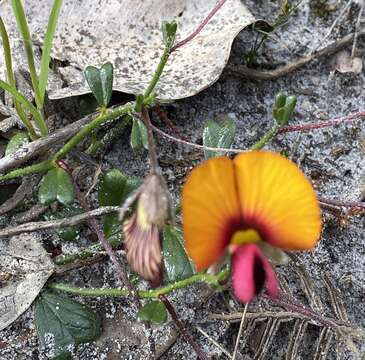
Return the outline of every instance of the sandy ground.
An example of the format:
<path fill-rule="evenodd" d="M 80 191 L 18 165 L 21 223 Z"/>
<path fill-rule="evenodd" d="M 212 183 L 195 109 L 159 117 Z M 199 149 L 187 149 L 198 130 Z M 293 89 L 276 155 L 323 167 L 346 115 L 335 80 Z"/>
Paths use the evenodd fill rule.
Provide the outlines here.
<path fill-rule="evenodd" d="M 234 119 L 238 128 L 234 148 L 245 148 L 257 140 L 272 125 L 271 108 L 274 96 L 279 89 L 298 96 L 298 104 L 292 123 L 297 124 L 339 117 L 365 108 L 364 86 L 365 74 L 340 74 L 334 71 L 333 60 L 329 57 L 312 63 L 301 70 L 275 81 L 261 82 L 233 78 L 224 74 L 218 82 L 197 96 L 169 105 L 166 110 L 171 120 L 191 141 L 200 143 L 203 125 L 209 119 L 224 116 Z M 339 306 L 334 309 L 326 283 L 331 282 L 337 290 L 337 297 L 345 310 L 350 323 L 365 330 L 365 254 L 364 217 L 351 217 L 345 225 L 332 215 L 324 213 L 325 224 L 321 242 L 313 252 L 298 254 L 290 266 L 278 269 L 295 297 L 325 317 L 339 319 Z M 323 197 L 353 201 L 363 200 L 365 183 L 365 129 L 363 121 L 351 124 L 303 133 L 294 133 L 280 136 L 268 147 L 277 151 L 284 151 L 299 164 L 314 183 L 318 192 Z M 242 307 L 232 297 L 229 289 L 212 295 L 204 285 L 197 285 L 171 295 L 170 299 L 196 340 L 209 355 L 221 360 L 227 358 L 223 351 L 198 331 L 198 326 L 232 355 L 239 324 L 226 321 L 209 319 L 208 315 L 241 311 Z M 126 299 L 80 299 L 94 308 L 103 320 L 104 333 L 96 343 L 81 346 L 73 357 L 78 360 L 95 359 L 135 359 L 148 358 L 146 336 L 141 325 L 134 323 L 135 310 Z M 318 17 L 312 5 L 305 0 L 289 23 L 276 33 L 275 39 L 269 39 L 260 51 L 257 61 L 263 68 L 274 68 L 294 60 L 318 47 L 340 10 L 332 12 L 325 18 Z M 290 340 L 297 336 L 301 321 L 288 318 L 276 320 L 264 315 L 261 321 L 247 321 L 240 345 L 239 359 L 285 359 L 289 349 Z M 327 353 L 327 359 L 358 359 L 364 357 L 365 347 L 361 342 L 355 342 L 359 354 L 350 351 L 351 345 L 345 336 L 340 336 L 329 327 L 325 327 L 303 321 L 305 326 L 295 359 L 324 359 Z M 46 359 L 38 350 L 31 309 L 0 334 L 0 356 L 1 360 Z M 195 150 L 159 140 L 158 146 L 163 172 L 175 197 L 186 173 L 193 163 L 187 159 L 198 159 L 203 156 Z M 111 168 L 117 167 L 128 174 L 143 176 L 147 163 L 146 154 L 136 156 L 129 147 L 126 133 L 111 147 L 106 155 L 96 160 Z M 158 349 L 165 352 L 161 359 L 196 359 L 194 352 L 177 334 L 172 323 L 154 329 Z M 111 286 L 116 283 L 115 273 L 108 261 L 70 274 L 59 280 L 83 286 Z M 230 64 L 240 63 L 244 53 L 248 51 L 256 36 L 252 31 L 246 31 L 240 34 L 234 45 Z M 305 267 L 316 294 L 321 298 L 323 307 L 319 307 L 306 297 L 297 271 Z M 277 2 L 249 1 L 249 7 L 258 18 L 270 18 L 278 8 Z M 359 8 L 353 5 L 351 13 L 334 31 L 332 38 L 340 37 L 353 31 Z M 249 313 L 262 313 L 274 308 L 268 301 L 262 300 L 250 304 Z M 316 350 L 318 338 L 325 338 L 328 348 Z M 363 41 L 359 41 L 357 48 L 361 57 L 365 49 Z M 72 250 L 73 245 L 66 245 L 63 251 Z M 342 8 L 347 1 L 341 1 L 337 8 Z M 269 337 L 264 331 L 271 331 Z"/>

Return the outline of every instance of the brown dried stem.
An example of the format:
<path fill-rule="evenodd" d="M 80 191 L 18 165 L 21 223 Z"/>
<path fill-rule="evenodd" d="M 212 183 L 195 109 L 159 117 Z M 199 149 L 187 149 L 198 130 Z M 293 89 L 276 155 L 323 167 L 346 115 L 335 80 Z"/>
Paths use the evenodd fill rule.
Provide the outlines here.
<path fill-rule="evenodd" d="M 152 125 L 148 111 L 144 106 L 142 109 L 141 117 L 147 129 L 148 145 L 148 152 L 150 161 L 151 169 L 151 173 L 158 174 L 160 173 L 157 154 L 156 149 L 155 141 L 154 141 Z"/>
<path fill-rule="evenodd" d="M 318 197 L 319 202 L 324 204 L 327 205 L 331 205 L 337 207 L 342 207 L 354 209 L 365 209 L 365 202 L 347 201 L 331 199 L 321 198 L 323 197 Z"/>
<path fill-rule="evenodd" d="M 101 244 L 104 248 L 115 268 L 119 279 L 128 291 L 137 309 L 141 309 L 142 305 L 138 295 L 134 288 L 130 282 L 125 268 L 122 265 L 118 259 L 111 245 L 107 240 L 101 227 L 98 221 L 95 217 L 91 217 L 89 220 L 92 228 L 94 229 Z M 77 198 L 81 207 L 86 211 L 90 211 L 90 207 L 85 197 L 84 197 L 76 183 L 74 182 L 75 189 Z M 138 195 L 139 194 L 135 192 L 125 202 L 121 211 L 124 210 L 123 214 L 135 200 Z M 155 345 L 154 340 L 152 336 L 152 330 L 150 336 L 148 337 L 150 346 L 150 350 L 153 355 L 155 352 Z M 145 324 L 146 328 L 150 329 L 149 324 Z"/>
<path fill-rule="evenodd" d="M 243 65 L 237 64 L 227 66 L 226 71 L 229 75 L 239 76 L 245 79 L 260 80 L 265 81 L 274 80 L 287 75 L 301 68 L 307 64 L 319 58 L 331 56 L 344 48 L 352 44 L 355 38 L 355 32 L 346 36 L 324 48 L 312 54 L 302 57 L 297 61 L 270 71 L 256 70 Z M 357 31 L 357 37 L 360 38 L 365 36 L 365 30 Z"/>
<path fill-rule="evenodd" d="M 168 299 L 165 295 L 159 295 L 159 297 L 160 301 L 164 303 L 165 306 L 176 326 L 178 328 L 186 342 L 193 348 L 197 355 L 199 359 L 205 360 L 209 360 L 207 356 L 200 348 L 189 333 L 184 325 L 179 319 L 174 308 Z"/>
<path fill-rule="evenodd" d="M 120 211 L 121 207 L 111 206 L 105 206 L 107 207 L 102 207 L 92 210 L 86 212 L 72 217 L 56 220 L 45 221 L 31 222 L 16 226 L 12 227 L 8 227 L 0 230 L 0 237 L 5 237 L 17 235 L 26 232 L 31 232 L 50 229 L 55 229 L 77 225 L 87 221 L 91 218 L 113 213 Z"/>

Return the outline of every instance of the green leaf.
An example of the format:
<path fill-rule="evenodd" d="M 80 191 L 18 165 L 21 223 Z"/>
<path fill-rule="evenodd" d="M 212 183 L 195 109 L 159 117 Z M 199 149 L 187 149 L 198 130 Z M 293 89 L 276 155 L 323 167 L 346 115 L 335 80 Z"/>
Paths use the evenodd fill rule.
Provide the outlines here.
<path fill-rule="evenodd" d="M 282 126 L 287 124 L 295 108 L 297 100 L 296 96 L 286 96 L 284 93 L 280 92 L 275 96 L 275 101 L 272 112 L 273 112 L 273 116 L 277 123 Z"/>
<path fill-rule="evenodd" d="M 146 126 L 143 123 L 143 122 L 137 119 L 133 118 L 132 130 L 131 133 L 130 144 L 133 150 L 140 150 L 143 148 L 148 149 L 148 139 Z"/>
<path fill-rule="evenodd" d="M 74 202 L 75 194 L 74 186 L 71 177 L 63 168 L 57 167 L 57 168 L 50 170 L 43 178 L 41 182 L 38 194 L 38 198 L 40 203 L 44 205 L 48 205 L 57 200 L 59 202 L 65 205 L 70 205 Z"/>
<path fill-rule="evenodd" d="M 125 190 L 127 182 L 127 178 L 120 171 L 116 169 L 112 169 L 105 174 L 102 178 L 99 184 L 98 195 L 98 201 L 100 206 L 120 206 L 124 198 Z"/>
<path fill-rule="evenodd" d="M 209 147 L 230 148 L 234 140 L 235 135 L 236 131 L 236 126 L 233 120 L 229 119 L 224 119 L 226 120 L 218 122 L 214 121 L 208 121 L 204 128 L 203 133 L 203 144 Z M 218 151 L 214 151 L 204 150 L 205 158 L 207 158 L 224 155 L 225 152 Z"/>
<path fill-rule="evenodd" d="M 46 214 L 45 216 L 46 220 L 55 220 L 72 217 L 82 213 L 82 209 L 78 207 L 72 206 L 67 206 L 62 209 L 52 214 Z M 68 227 L 57 229 L 55 231 L 58 236 L 65 241 L 72 241 L 76 239 L 79 235 L 81 231 L 81 227 L 79 226 L 70 226 L 72 227 Z"/>
<path fill-rule="evenodd" d="M 23 132 L 20 132 L 13 136 L 9 141 L 6 147 L 5 154 L 5 156 L 7 156 L 15 152 L 26 144 L 30 143 L 29 142 L 29 138 L 27 134 Z"/>
<path fill-rule="evenodd" d="M 274 108 L 277 109 L 284 107 L 286 102 L 286 95 L 281 91 L 277 93 L 275 97 L 275 103 Z"/>
<path fill-rule="evenodd" d="M 34 92 L 36 103 L 38 108 L 43 108 L 43 102 L 40 95 L 39 88 L 38 78 L 36 70 L 34 57 L 33 44 L 29 29 L 28 23 L 23 5 L 23 1 L 19 0 L 12 0 L 11 2 L 13 10 L 16 20 L 18 30 L 22 37 L 23 43 L 28 64 L 28 69 L 31 79 L 32 85 Z"/>
<path fill-rule="evenodd" d="M 163 38 L 164 44 L 166 48 L 171 49 L 173 46 L 175 41 L 177 28 L 177 23 L 174 21 L 170 22 L 164 21 L 162 23 L 162 28 Z"/>
<path fill-rule="evenodd" d="M 98 103 L 95 97 L 91 94 L 86 94 L 77 98 L 79 98 L 79 111 L 81 116 L 83 117 L 92 113 L 95 112 L 98 106 Z"/>
<path fill-rule="evenodd" d="M 123 234 L 121 223 L 118 218 L 118 216 L 114 214 L 109 214 L 111 215 L 106 215 L 103 220 L 103 228 L 104 234 L 106 238 L 111 245 L 116 246 L 120 245 L 122 242 L 122 232 Z"/>
<path fill-rule="evenodd" d="M 285 110 L 284 115 L 284 121 L 283 125 L 287 124 L 294 111 L 296 106 L 297 100 L 296 96 L 288 96 L 286 100 Z"/>
<path fill-rule="evenodd" d="M 99 69 L 93 66 L 89 66 L 85 68 L 84 74 L 89 86 L 99 105 L 100 106 L 107 107 L 110 101 L 112 93 L 113 85 L 113 65 L 110 63 L 106 63 Z"/>
<path fill-rule="evenodd" d="M 187 255 L 183 245 L 183 237 L 181 229 L 172 226 L 168 226 L 164 228 L 163 236 L 163 240 L 162 244 L 163 248 L 163 255 L 165 268 L 168 279 L 171 282 L 182 280 L 191 276 L 195 274 L 194 268 Z"/>
<path fill-rule="evenodd" d="M 34 306 L 34 318 L 41 348 L 45 351 L 47 356 L 52 359 L 71 359 L 71 353 L 79 344 L 89 342 L 95 340 L 101 334 L 101 324 L 95 313 L 88 307 L 77 302 L 48 291 L 44 291 L 37 299 Z"/>
<path fill-rule="evenodd" d="M 53 6 L 48 20 L 48 23 L 45 37 L 44 38 L 44 44 L 42 50 L 42 54 L 40 71 L 39 76 L 39 90 L 42 101 L 44 101 L 44 96 L 47 85 L 48 80 L 50 57 L 53 40 L 57 24 L 60 11 L 62 4 L 62 0 L 54 0 Z"/>
<path fill-rule="evenodd" d="M 157 324 L 162 324 L 166 322 L 167 320 L 167 312 L 164 304 L 160 301 L 151 301 L 144 306 L 138 311 L 137 318 L 140 321 L 150 321 Z"/>
<path fill-rule="evenodd" d="M 143 179 L 139 177 L 129 177 L 126 184 L 124 196 L 122 200 L 124 200 L 142 185 L 143 181 Z"/>

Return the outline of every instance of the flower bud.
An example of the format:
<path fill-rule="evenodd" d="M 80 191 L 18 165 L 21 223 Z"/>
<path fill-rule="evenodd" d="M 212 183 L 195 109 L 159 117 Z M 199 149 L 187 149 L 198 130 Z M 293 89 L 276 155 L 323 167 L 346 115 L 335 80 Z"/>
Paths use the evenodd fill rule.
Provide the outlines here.
<path fill-rule="evenodd" d="M 161 249 L 160 230 L 168 219 L 171 207 L 170 204 L 170 195 L 163 179 L 159 174 L 151 174 L 145 180 L 140 194 L 137 200 L 137 208 L 134 214 L 124 224 L 125 244 L 128 261 L 133 270 L 146 280 L 151 282 L 156 286 L 160 283 L 162 276 L 162 270 L 161 266 L 162 260 Z"/>

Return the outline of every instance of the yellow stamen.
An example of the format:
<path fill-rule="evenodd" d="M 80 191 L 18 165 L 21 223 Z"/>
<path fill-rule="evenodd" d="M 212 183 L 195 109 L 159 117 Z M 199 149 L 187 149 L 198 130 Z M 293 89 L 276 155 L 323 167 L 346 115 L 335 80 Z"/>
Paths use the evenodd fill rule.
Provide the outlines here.
<path fill-rule="evenodd" d="M 262 240 L 258 232 L 254 229 L 246 229 L 248 230 L 244 230 L 236 231 L 233 235 L 230 242 L 232 244 L 238 245 L 250 243 L 256 243 L 262 241 Z"/>
<path fill-rule="evenodd" d="M 145 210 L 144 207 L 139 204 L 138 208 L 137 209 L 137 221 L 140 227 L 145 230 L 150 228 L 151 226 L 147 219 L 147 215 Z"/>

